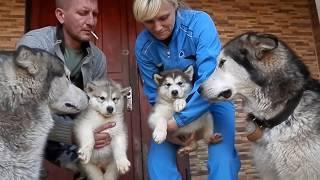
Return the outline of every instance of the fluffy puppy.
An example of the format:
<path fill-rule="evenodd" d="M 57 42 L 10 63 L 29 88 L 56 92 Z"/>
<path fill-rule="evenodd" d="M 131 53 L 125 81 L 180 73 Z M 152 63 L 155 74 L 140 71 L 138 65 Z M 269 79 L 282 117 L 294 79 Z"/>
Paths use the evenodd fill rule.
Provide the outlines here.
<path fill-rule="evenodd" d="M 96 180 L 116 180 L 119 174 L 123 174 L 129 171 L 130 163 L 126 154 L 128 144 L 127 135 L 127 130 L 124 121 L 124 96 L 130 92 L 130 88 L 123 88 L 117 83 L 113 81 L 97 81 L 90 83 L 86 86 L 85 90 L 90 99 L 88 109 L 80 114 L 78 118 L 75 121 L 75 136 L 79 146 L 79 150 L 78 152 L 82 167 L 86 173 L 89 179 Z M 112 139 L 111 144 L 99 149 L 94 149 L 94 136 L 93 131 L 98 127 L 108 122 L 113 122 L 117 124 L 114 127 L 107 130 Z M 105 169 L 104 174 L 101 169 L 101 168 Z"/>
<path fill-rule="evenodd" d="M 180 112 L 185 108 L 186 104 L 186 100 L 192 88 L 192 83 L 194 71 L 193 66 L 189 66 L 185 71 L 177 70 L 165 71 L 160 74 L 155 74 L 154 79 L 158 86 L 158 95 L 153 111 L 150 115 L 148 121 L 150 126 L 153 131 L 153 138 L 155 142 L 160 144 L 166 139 L 167 135 L 167 123 L 169 119 L 171 119 L 175 112 Z M 219 134 L 213 134 L 213 119 L 210 113 L 207 112 L 196 120 L 184 127 L 180 128 L 174 133 L 174 137 L 183 137 L 191 135 L 197 135 L 194 140 L 189 143 L 178 151 L 178 154 L 187 154 L 192 151 L 196 149 L 198 145 L 196 141 L 200 139 L 204 139 L 208 143 L 215 143 L 220 142 L 221 138 Z"/>

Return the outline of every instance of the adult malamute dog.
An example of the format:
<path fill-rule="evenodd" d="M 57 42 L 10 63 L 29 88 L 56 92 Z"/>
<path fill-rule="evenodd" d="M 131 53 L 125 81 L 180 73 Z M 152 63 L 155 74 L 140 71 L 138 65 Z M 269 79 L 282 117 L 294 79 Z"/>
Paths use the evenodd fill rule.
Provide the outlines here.
<path fill-rule="evenodd" d="M 124 96 L 128 94 L 131 88 L 121 88 L 120 85 L 113 81 L 96 81 L 88 84 L 85 90 L 90 98 L 88 109 L 82 112 L 79 117 L 75 121 L 75 129 L 74 129 L 77 141 L 79 145 L 79 157 L 82 162 L 81 165 L 89 178 L 93 180 L 113 180 L 117 179 L 119 171 L 122 174 L 129 172 L 130 164 L 126 154 L 128 144 L 127 139 L 127 131 L 124 120 Z M 113 122 L 117 124 L 108 131 L 112 139 L 111 144 L 100 149 L 94 149 L 94 135 L 92 132 L 101 125 L 108 122 Z M 102 167 L 106 169 L 105 173 L 103 174 L 100 168 Z"/>
<path fill-rule="evenodd" d="M 53 125 L 53 122 L 49 106 L 57 112 L 68 113 L 73 113 L 78 112 L 86 108 L 88 101 L 85 93 L 73 85 L 66 77 L 63 64 L 57 57 L 52 55 L 45 51 L 38 49 L 32 49 L 25 46 L 20 46 L 16 51 L 6 52 L 0 52 L 0 132 L 0 179 L 8 180 L 19 179 L 30 179 L 34 180 L 39 178 L 39 172 L 42 162 L 42 155 L 49 131 Z M 69 96 L 74 98 L 68 100 L 60 97 L 65 97 L 64 93 L 70 93 Z"/>
<path fill-rule="evenodd" d="M 251 32 L 240 35 L 226 44 L 218 57 L 219 65 L 215 71 L 201 87 L 201 93 L 207 98 L 211 100 L 221 100 L 234 98 L 237 94 L 243 101 L 243 107 L 249 114 L 248 120 L 255 123 L 258 129 L 262 132 L 260 137 L 253 133 L 252 141 L 254 141 L 253 145 L 254 161 L 263 179 L 274 180 L 300 180 L 304 179 L 313 180 L 319 179 L 320 175 L 320 86 L 318 81 L 312 79 L 306 67 L 289 47 L 275 36 L 268 34 Z"/>
<path fill-rule="evenodd" d="M 185 108 L 186 104 L 186 100 L 192 87 L 192 83 L 193 75 L 194 71 L 192 66 L 189 66 L 185 71 L 177 70 L 165 71 L 160 74 L 155 74 L 154 79 L 158 86 L 158 95 L 153 111 L 150 115 L 148 121 L 150 126 L 153 131 L 153 139 L 158 143 L 162 143 L 166 139 L 167 133 L 167 121 L 173 116 L 175 112 L 179 112 Z M 213 121 L 212 117 L 210 113 L 205 113 L 204 115 L 190 124 L 182 128 L 180 128 L 175 132 L 174 136 L 184 135 L 188 135 L 193 133 L 197 131 L 201 134 L 199 138 L 204 138 L 208 144 L 209 143 L 212 142 L 211 136 L 213 135 Z M 188 145 L 182 148 L 177 152 L 180 154 L 186 154 L 196 149 L 197 147 L 196 139 Z M 218 141 L 221 139 L 217 139 L 217 143 Z"/>

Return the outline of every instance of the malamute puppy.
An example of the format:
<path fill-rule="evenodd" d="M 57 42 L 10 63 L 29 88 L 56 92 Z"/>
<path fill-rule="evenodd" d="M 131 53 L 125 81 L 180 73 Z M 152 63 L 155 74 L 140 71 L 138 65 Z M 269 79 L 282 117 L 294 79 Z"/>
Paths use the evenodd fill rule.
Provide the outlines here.
<path fill-rule="evenodd" d="M 90 99 L 88 108 L 76 118 L 74 131 L 79 147 L 79 157 L 82 163 L 81 164 L 89 179 L 96 180 L 114 180 L 118 178 L 118 173 L 123 174 L 129 171 L 130 163 L 126 154 L 128 142 L 127 141 L 127 131 L 124 120 L 124 99 L 123 97 L 129 93 L 130 88 L 121 88 L 120 85 L 113 81 L 95 81 L 87 85 L 85 89 Z M 112 128 L 107 130 L 112 139 L 111 144 L 99 149 L 94 149 L 94 136 L 93 131 L 99 126 L 108 122 L 114 122 L 117 124 Z M 101 170 L 101 166 L 106 168 L 104 175 Z"/>
<path fill-rule="evenodd" d="M 156 143 L 161 143 L 166 139 L 167 133 L 167 121 L 173 116 L 175 112 L 180 112 L 185 108 L 186 104 L 186 100 L 192 88 L 192 82 L 194 70 L 193 71 L 193 66 L 189 66 L 185 71 L 177 70 L 165 71 L 160 74 L 155 74 L 154 79 L 158 86 L 158 95 L 153 111 L 150 115 L 148 121 L 150 126 L 153 131 L 153 138 Z M 213 134 L 213 121 L 212 117 L 210 113 L 205 113 L 204 115 L 190 124 L 182 128 L 180 128 L 175 132 L 175 136 L 184 135 L 188 135 L 194 133 L 198 131 L 197 135 L 201 134 L 199 138 L 204 138 L 208 143 L 212 142 L 211 137 Z M 189 145 L 180 149 L 177 154 L 186 154 L 196 149 L 197 145 L 196 140 Z"/>

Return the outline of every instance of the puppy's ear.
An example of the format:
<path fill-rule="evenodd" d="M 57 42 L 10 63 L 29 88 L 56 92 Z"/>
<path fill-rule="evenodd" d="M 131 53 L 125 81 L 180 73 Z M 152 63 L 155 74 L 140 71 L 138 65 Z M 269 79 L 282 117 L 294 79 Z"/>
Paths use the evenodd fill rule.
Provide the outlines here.
<path fill-rule="evenodd" d="M 193 80 L 194 70 L 193 66 L 191 64 L 184 72 L 188 77 L 191 82 Z"/>
<path fill-rule="evenodd" d="M 278 46 L 278 40 L 276 36 L 269 34 L 258 33 L 255 35 L 253 35 L 249 37 L 249 40 L 255 50 L 255 55 L 257 59 L 261 60 L 266 53 L 277 48 Z"/>
<path fill-rule="evenodd" d="M 121 91 L 120 91 L 123 96 L 131 96 L 132 90 L 132 89 L 129 85 L 129 87 L 122 88 Z"/>
<path fill-rule="evenodd" d="M 84 89 L 85 92 L 90 93 L 96 89 L 96 85 L 92 82 L 88 82 L 85 88 Z"/>
<path fill-rule="evenodd" d="M 33 52 L 32 49 L 26 46 L 19 46 L 16 52 L 15 58 L 14 61 L 16 64 L 18 66 L 22 68 L 28 70 L 26 71 L 32 75 L 36 75 L 39 71 L 39 64 L 37 64 L 39 56 L 38 57 L 37 53 Z"/>
<path fill-rule="evenodd" d="M 157 85 L 160 85 L 161 84 L 163 80 L 163 76 L 162 76 L 158 74 L 154 74 L 153 77 L 153 78 Z"/>

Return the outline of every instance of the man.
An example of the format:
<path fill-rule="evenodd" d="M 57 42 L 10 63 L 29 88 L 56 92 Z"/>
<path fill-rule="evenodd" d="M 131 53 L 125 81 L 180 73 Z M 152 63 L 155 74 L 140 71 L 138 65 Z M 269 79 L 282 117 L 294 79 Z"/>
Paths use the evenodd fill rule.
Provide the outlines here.
<path fill-rule="evenodd" d="M 106 58 L 102 51 L 100 50 L 90 41 L 92 37 L 97 23 L 98 9 L 98 4 L 97 0 L 56 0 L 56 7 L 55 14 L 59 24 L 55 27 L 46 27 L 27 32 L 18 43 L 17 47 L 21 45 L 26 45 L 34 48 L 38 48 L 46 50 L 60 57 L 65 65 L 67 73 L 73 83 L 82 89 L 88 82 L 106 77 Z M 73 142 L 72 134 L 73 124 L 72 116 L 52 114 L 55 122 L 55 127 L 50 131 L 48 144 L 46 150 L 46 158 L 55 163 L 69 164 L 67 163 L 76 159 L 76 148 L 72 146 Z M 110 143 L 111 139 L 109 135 L 102 131 L 113 126 L 113 124 L 106 124 L 94 130 L 95 142 L 95 148 L 101 148 Z"/>

